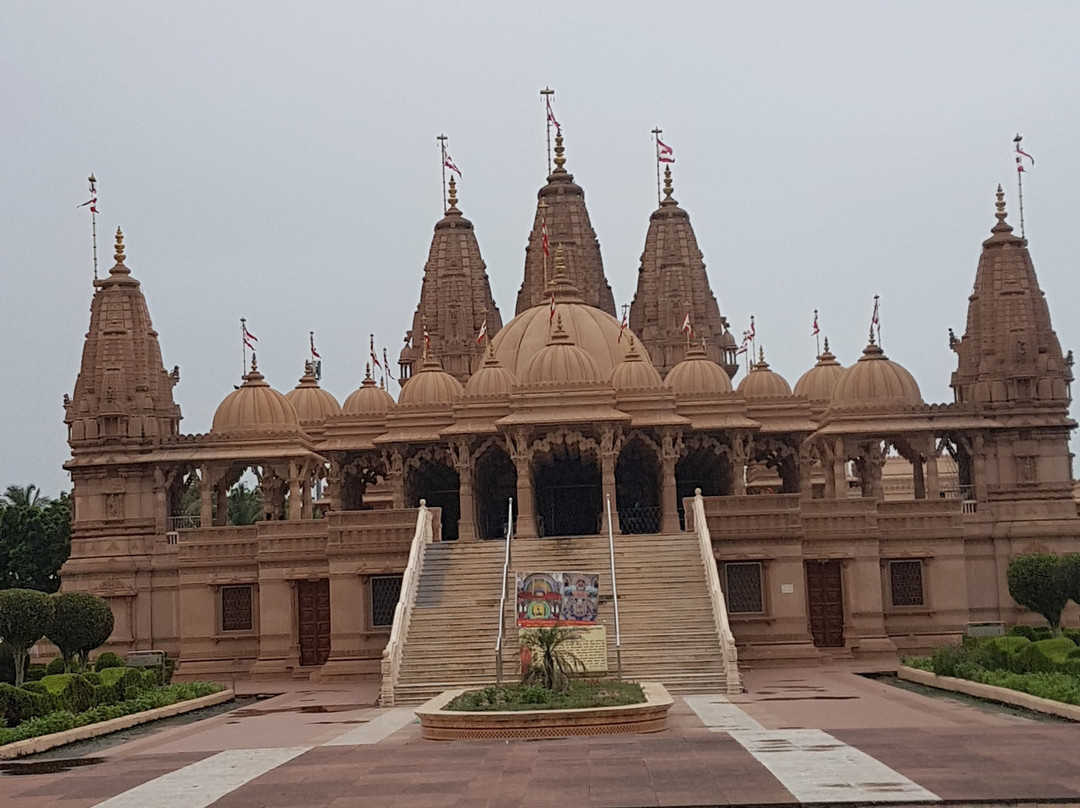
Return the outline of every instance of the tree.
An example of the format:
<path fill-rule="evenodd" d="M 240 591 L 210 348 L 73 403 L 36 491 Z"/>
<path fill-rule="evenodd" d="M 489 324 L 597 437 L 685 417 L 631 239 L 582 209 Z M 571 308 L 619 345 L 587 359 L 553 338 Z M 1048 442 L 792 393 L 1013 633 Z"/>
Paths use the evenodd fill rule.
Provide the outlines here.
<path fill-rule="evenodd" d="M 585 672 L 585 666 L 566 646 L 580 635 L 576 630 L 558 625 L 548 627 L 522 630 L 520 634 L 520 642 L 522 647 L 530 652 L 529 665 L 522 678 L 522 684 L 539 685 L 549 690 L 560 691 L 568 689 L 571 676 Z"/>
<path fill-rule="evenodd" d="M 228 504 L 229 522 L 234 525 L 251 525 L 262 519 L 264 502 L 261 489 L 257 487 L 249 490 L 245 483 L 240 482 L 229 491 L 227 496 Z"/>
<path fill-rule="evenodd" d="M 51 592 L 60 588 L 59 570 L 70 554 L 70 500 L 66 493 L 54 500 L 34 494 L 32 485 L 23 490 L 11 485 L 2 499 L 4 503 L 0 508 L 0 588 L 28 588 Z M 13 493 L 17 488 L 20 493 Z"/>
<path fill-rule="evenodd" d="M 26 486 L 9 485 L 0 499 L 5 504 L 17 507 L 27 507 L 42 506 L 50 502 L 49 498 L 42 496 L 40 489 L 34 483 Z"/>
<path fill-rule="evenodd" d="M 1007 581 L 1010 594 L 1017 603 L 1043 616 L 1049 624 L 1054 636 L 1061 636 L 1061 615 L 1070 597 L 1067 564 L 1062 557 L 1045 553 L 1031 553 L 1017 556 L 1010 562 L 1007 573 Z"/>
<path fill-rule="evenodd" d="M 46 594 L 39 591 L 24 589 L 0 589 L 0 638 L 12 648 L 15 661 L 15 687 L 21 686 L 24 680 L 29 658 L 29 649 L 50 630 L 54 612 L 54 601 Z"/>
<path fill-rule="evenodd" d="M 89 653 L 106 642 L 111 634 L 114 624 L 113 612 L 105 600 L 89 593 L 72 591 L 53 594 L 55 611 L 51 628 L 45 636 L 60 649 L 64 662 L 65 672 L 72 672 L 73 661 L 78 668 L 85 668 Z"/>

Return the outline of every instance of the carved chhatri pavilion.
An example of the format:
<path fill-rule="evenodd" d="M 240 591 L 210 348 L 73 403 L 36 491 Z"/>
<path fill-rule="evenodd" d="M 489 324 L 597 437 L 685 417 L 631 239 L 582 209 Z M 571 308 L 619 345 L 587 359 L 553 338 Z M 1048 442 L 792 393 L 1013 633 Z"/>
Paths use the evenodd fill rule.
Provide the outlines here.
<path fill-rule="evenodd" d="M 452 182 L 448 211 L 436 226 L 408 344 L 400 357 L 403 386 L 397 402 L 369 374 L 341 405 L 308 371 L 287 395 L 271 388 L 255 364 L 218 408 L 209 434 L 183 435 L 173 391 L 180 372 L 166 372 L 141 287 L 129 272 L 119 229 L 115 265 L 96 286 L 79 377 L 66 408 L 74 489 L 73 554 L 63 570 L 64 587 L 103 594 L 117 614 L 113 648 L 162 648 L 180 657 L 183 674 L 351 675 L 383 667 L 385 700 L 420 697 L 425 676 L 454 679 L 453 658 L 474 653 L 471 666 L 490 679 L 508 500 L 513 498 L 516 563 L 546 570 L 591 565 L 602 574 L 602 615 L 610 617 L 604 503 L 612 504 L 620 599 L 628 667 L 671 683 L 738 685 L 735 652 L 744 660 L 791 660 L 925 648 L 962 633 L 968 623 L 1022 619 L 1004 582 L 1007 562 L 1019 552 L 1080 550 L 1069 450 L 1071 359 L 1062 355 L 1025 241 L 1010 228 L 999 188 L 996 221 L 982 248 L 963 337 L 955 340 L 954 403 L 926 404 L 911 373 L 885 356 L 872 337 L 861 356 L 845 368 L 827 349 L 792 387 L 760 356 L 737 385 L 736 345 L 713 294 L 688 214 L 675 202 L 669 168 L 664 199 L 650 218 L 628 329 L 620 326 L 581 188 L 573 180 L 559 133 L 554 168 L 540 192 L 514 318 L 502 325 L 472 223 L 463 217 Z M 253 525 L 230 525 L 228 491 L 251 472 L 263 492 L 264 518 Z M 687 311 L 702 341 L 688 342 L 681 326 Z M 490 342 L 478 345 L 475 334 L 486 321 Z M 910 470 L 899 477 L 882 469 L 900 463 Z"/>

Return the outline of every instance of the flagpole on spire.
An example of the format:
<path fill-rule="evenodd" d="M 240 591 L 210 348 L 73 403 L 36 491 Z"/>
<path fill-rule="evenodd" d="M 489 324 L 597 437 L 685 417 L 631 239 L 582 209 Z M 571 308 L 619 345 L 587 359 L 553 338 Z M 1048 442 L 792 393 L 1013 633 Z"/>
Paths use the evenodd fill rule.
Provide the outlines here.
<path fill-rule="evenodd" d="M 651 131 L 654 136 L 656 155 L 656 174 L 658 207 L 661 203 L 661 186 L 660 155 L 660 142 L 659 138 L 663 130 L 657 127 Z"/>
<path fill-rule="evenodd" d="M 388 371 L 389 365 L 388 361 L 387 350 L 385 345 L 382 350 L 384 370 L 384 379 L 390 378 Z M 384 381 L 384 385 L 385 389 L 389 390 L 389 385 L 388 381 Z"/>
<path fill-rule="evenodd" d="M 92 243 L 93 275 L 95 283 L 98 279 L 98 261 L 97 256 L 96 233 L 97 201 L 96 180 L 95 176 L 92 172 L 88 178 L 90 195 L 90 199 L 86 202 L 82 203 L 79 207 L 89 206 L 92 216 Z"/>
<path fill-rule="evenodd" d="M 246 335 L 247 333 L 246 324 L 246 319 L 242 316 L 240 320 L 242 336 L 243 353 L 242 366 L 242 375 L 247 373 L 247 357 L 246 353 L 248 343 Z"/>
<path fill-rule="evenodd" d="M 447 151 L 446 146 L 447 136 L 441 134 L 436 138 L 440 142 L 442 183 L 442 201 L 445 216 L 448 209 L 447 205 L 446 180 L 446 169 Z"/>
<path fill-rule="evenodd" d="M 876 332 L 876 337 L 878 346 L 881 347 L 880 327 L 880 302 L 879 304 L 880 296 L 875 294 L 874 299 L 874 306 L 871 323 L 870 331 L 871 341 L 873 341 Z"/>
<path fill-rule="evenodd" d="M 546 221 L 546 210 L 548 206 L 545 200 L 541 199 L 538 206 L 541 217 L 541 244 L 543 259 L 543 266 L 544 288 L 546 289 L 549 283 L 548 272 L 548 260 L 550 249 Z"/>
<path fill-rule="evenodd" d="M 1034 161 L 1030 154 L 1024 151 L 1021 147 L 1023 138 L 1021 134 L 1017 133 L 1014 138 L 1015 150 L 1015 160 L 1017 172 L 1018 190 L 1018 200 L 1021 234 L 1021 238 L 1026 238 L 1023 201 L 1022 184 L 1022 177 L 1025 172 L 1022 160 L 1025 156 L 1034 166 Z"/>
<path fill-rule="evenodd" d="M 547 87 L 539 92 L 545 100 L 546 114 L 547 155 L 547 164 L 548 174 L 550 175 L 552 170 L 551 145 L 551 125 L 554 118 L 551 106 L 551 99 L 555 91 Z"/>
<path fill-rule="evenodd" d="M 820 336 L 820 329 L 818 323 L 818 310 L 815 308 L 814 313 L 813 327 L 812 331 L 816 341 L 817 356 L 820 357 L 821 353 Z"/>

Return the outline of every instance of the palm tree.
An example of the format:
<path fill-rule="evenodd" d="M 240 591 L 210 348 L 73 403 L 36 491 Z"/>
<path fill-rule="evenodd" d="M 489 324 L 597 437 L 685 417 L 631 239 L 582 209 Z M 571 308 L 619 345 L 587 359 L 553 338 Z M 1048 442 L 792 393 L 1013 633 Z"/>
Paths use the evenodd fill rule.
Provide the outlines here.
<path fill-rule="evenodd" d="M 9 485 L 0 499 L 5 504 L 15 507 L 27 507 L 44 506 L 51 502 L 49 498 L 42 495 L 40 488 L 33 484 L 25 486 Z"/>
<path fill-rule="evenodd" d="M 584 673 L 586 669 L 584 663 L 565 646 L 579 636 L 577 630 L 556 625 L 550 627 L 524 630 L 520 634 L 520 645 L 530 651 L 529 667 L 522 677 L 522 683 L 528 685 L 539 685 L 549 690 L 562 691 L 568 689 L 571 676 Z"/>
<path fill-rule="evenodd" d="M 262 519 L 264 502 L 261 489 L 256 486 L 250 490 L 245 483 L 240 482 L 228 492 L 228 500 L 229 520 L 232 525 L 251 525 Z"/>

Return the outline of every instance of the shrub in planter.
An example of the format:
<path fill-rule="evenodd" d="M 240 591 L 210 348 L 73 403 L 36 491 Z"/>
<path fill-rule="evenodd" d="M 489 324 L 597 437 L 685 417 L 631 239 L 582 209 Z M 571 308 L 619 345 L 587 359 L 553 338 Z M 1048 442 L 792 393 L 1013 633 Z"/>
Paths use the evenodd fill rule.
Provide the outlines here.
<path fill-rule="evenodd" d="M 1080 629 L 1072 628 L 1063 629 L 1063 635 L 1071 640 L 1078 645 L 1080 645 Z"/>
<path fill-rule="evenodd" d="M 968 650 L 964 647 L 950 646 L 945 646 L 935 649 L 931 657 L 931 668 L 936 675 L 952 677 L 965 678 L 965 675 L 976 667 L 970 659 Z"/>
<path fill-rule="evenodd" d="M 1015 637 L 1017 636 L 1024 637 L 1030 641 L 1033 641 L 1037 639 L 1035 632 L 1034 627 L 1025 625 L 1015 625 L 1010 628 L 1008 632 L 1008 636 Z"/>
<path fill-rule="evenodd" d="M 15 686 L 21 685 L 24 681 L 29 660 L 29 649 L 50 630 L 54 612 L 54 604 L 51 598 L 43 592 L 24 589 L 0 589 L 0 636 L 12 647 L 15 663 Z"/>
<path fill-rule="evenodd" d="M 1062 613 L 1070 598 L 1070 563 L 1060 556 L 1047 553 L 1029 553 L 1017 556 L 1010 563 L 1006 575 L 1009 592 L 1016 603 L 1044 617 L 1053 635 L 1060 636 L 1061 631 L 1060 622 Z"/>
<path fill-rule="evenodd" d="M 1020 650 L 1015 657 L 1016 671 L 1023 673 L 1050 673 L 1062 671 L 1068 652 L 1077 647 L 1070 639 L 1062 638 L 1042 640 L 1029 644 Z"/>
<path fill-rule="evenodd" d="M 57 657 L 49 662 L 46 667 L 46 675 L 62 674 L 67 672 L 64 660 L 62 657 Z"/>
<path fill-rule="evenodd" d="M 25 682 L 36 682 L 41 680 L 46 674 L 47 676 L 46 666 L 38 664 L 32 664 L 27 669 L 25 677 Z"/>
<path fill-rule="evenodd" d="M 112 652 L 107 651 L 98 656 L 94 663 L 94 671 L 101 672 L 110 668 L 121 668 L 125 667 L 125 662 L 120 656 Z"/>
<path fill-rule="evenodd" d="M 111 608 L 104 599 L 86 592 L 61 592 L 51 596 L 55 604 L 55 612 L 52 627 L 46 636 L 60 649 L 66 672 L 70 672 L 75 668 L 85 668 L 90 652 L 106 642 L 114 627 L 114 618 Z"/>
<path fill-rule="evenodd" d="M 86 671 L 81 674 L 86 681 L 92 685 L 96 686 L 100 684 L 100 676 L 97 672 L 91 671 Z"/>
<path fill-rule="evenodd" d="M 43 715 L 54 709 L 55 701 L 48 693 L 41 693 L 0 683 L 0 716 L 8 727 L 13 727 L 36 716 Z"/>
<path fill-rule="evenodd" d="M 40 682 L 58 701 L 57 709 L 66 710 L 77 713 L 87 710 L 94 706 L 95 694 L 94 687 L 80 675 L 67 673 L 46 676 Z"/>
<path fill-rule="evenodd" d="M 106 668 L 99 673 L 100 682 L 96 690 L 98 704 L 112 704 L 125 700 L 134 698 L 156 686 L 157 682 L 156 674 L 152 671 L 146 671 L 136 668 Z"/>

